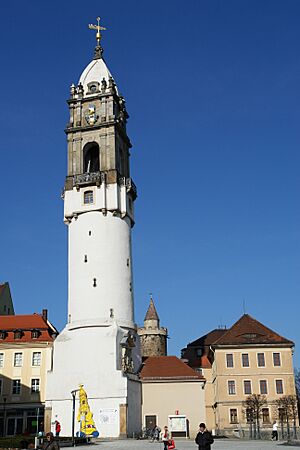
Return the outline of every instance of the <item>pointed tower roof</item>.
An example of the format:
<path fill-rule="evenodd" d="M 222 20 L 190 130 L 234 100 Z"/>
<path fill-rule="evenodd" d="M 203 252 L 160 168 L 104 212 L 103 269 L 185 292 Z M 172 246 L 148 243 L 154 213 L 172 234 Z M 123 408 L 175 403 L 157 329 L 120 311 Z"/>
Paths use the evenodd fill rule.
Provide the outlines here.
<path fill-rule="evenodd" d="M 84 70 L 81 75 L 78 84 L 82 84 L 84 92 L 84 96 L 89 96 L 98 95 L 88 92 L 88 85 L 93 82 L 101 83 L 105 82 L 108 87 L 112 82 L 117 93 L 118 92 L 112 76 L 103 59 L 93 59 Z"/>
<path fill-rule="evenodd" d="M 281 336 L 261 323 L 259 321 L 247 314 L 244 314 L 241 318 L 218 339 L 214 342 L 213 347 L 232 345 L 277 345 L 294 346 L 293 342 Z"/>
<path fill-rule="evenodd" d="M 152 297 L 150 299 L 150 304 L 147 311 L 144 321 L 151 320 L 155 320 L 159 321 L 159 319 Z"/>
<path fill-rule="evenodd" d="M 82 73 L 79 80 L 79 85 L 82 85 L 83 89 L 83 97 L 97 95 L 97 91 L 94 93 L 89 90 L 89 85 L 94 82 L 105 85 L 114 89 L 117 94 L 118 92 L 117 87 L 111 74 L 102 56 L 103 50 L 101 43 L 102 36 L 101 31 L 107 28 L 100 26 L 100 16 L 97 19 L 97 25 L 89 24 L 89 28 L 93 30 L 97 31 L 96 36 L 97 44 L 95 48 L 95 54 L 93 59 L 87 66 Z"/>

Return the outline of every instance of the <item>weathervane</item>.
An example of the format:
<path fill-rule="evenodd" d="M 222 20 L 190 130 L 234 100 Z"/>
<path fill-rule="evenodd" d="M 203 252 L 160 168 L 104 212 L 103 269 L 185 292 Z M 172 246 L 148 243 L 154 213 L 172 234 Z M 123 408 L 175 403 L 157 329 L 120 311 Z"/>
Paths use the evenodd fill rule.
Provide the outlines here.
<path fill-rule="evenodd" d="M 90 24 L 88 25 L 89 29 L 96 30 L 97 30 L 96 37 L 98 47 L 99 45 L 100 47 L 100 42 L 102 38 L 101 31 L 102 30 L 106 30 L 106 28 L 101 26 L 100 25 L 100 17 L 97 17 L 96 19 L 98 23 L 96 24 L 98 25 Z"/>

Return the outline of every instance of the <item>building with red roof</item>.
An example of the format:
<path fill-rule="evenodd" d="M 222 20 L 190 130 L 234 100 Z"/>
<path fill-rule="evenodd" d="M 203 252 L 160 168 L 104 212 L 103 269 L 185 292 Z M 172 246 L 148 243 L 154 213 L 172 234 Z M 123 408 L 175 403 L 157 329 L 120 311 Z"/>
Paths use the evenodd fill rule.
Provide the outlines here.
<path fill-rule="evenodd" d="M 204 377 L 175 356 L 159 356 L 155 357 L 148 357 L 145 361 L 140 373 L 140 377 L 142 384 L 142 414 L 143 426 L 152 429 L 154 425 L 158 425 L 162 429 L 166 424 L 172 433 L 173 437 L 180 436 L 185 436 L 194 437 L 198 429 L 199 421 L 205 420 L 204 386 L 205 382 Z"/>
<path fill-rule="evenodd" d="M 246 313 L 228 329 L 216 329 L 189 344 L 182 351 L 182 356 L 194 370 L 204 375 L 207 381 L 205 387 L 206 416 L 208 426 L 221 434 L 232 434 L 247 435 L 253 432 L 253 415 L 245 406 L 246 399 L 253 394 L 260 394 L 266 401 L 261 410 L 259 418 L 263 432 L 270 436 L 273 421 L 279 419 L 278 400 L 286 395 L 295 396 L 294 368 L 292 358 L 294 343 L 290 340 L 280 335 Z"/>
<path fill-rule="evenodd" d="M 2 406 L 0 413 L 0 435 L 5 436 L 11 436 L 24 433 L 33 434 L 43 430 L 45 394 L 47 372 L 51 369 L 53 344 L 58 332 L 54 326 L 48 321 L 47 310 L 43 310 L 42 314 L 12 315 L 0 315 L 0 399 Z"/>

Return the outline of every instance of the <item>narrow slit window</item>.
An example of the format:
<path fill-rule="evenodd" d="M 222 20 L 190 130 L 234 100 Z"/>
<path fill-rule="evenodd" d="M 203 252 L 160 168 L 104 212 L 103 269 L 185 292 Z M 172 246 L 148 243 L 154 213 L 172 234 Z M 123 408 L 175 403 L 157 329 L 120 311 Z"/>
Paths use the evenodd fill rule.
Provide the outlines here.
<path fill-rule="evenodd" d="M 95 277 L 93 280 L 93 287 L 97 287 L 97 281 Z"/>
<path fill-rule="evenodd" d="M 86 254 L 84 257 L 84 262 L 87 263 L 88 259 Z"/>

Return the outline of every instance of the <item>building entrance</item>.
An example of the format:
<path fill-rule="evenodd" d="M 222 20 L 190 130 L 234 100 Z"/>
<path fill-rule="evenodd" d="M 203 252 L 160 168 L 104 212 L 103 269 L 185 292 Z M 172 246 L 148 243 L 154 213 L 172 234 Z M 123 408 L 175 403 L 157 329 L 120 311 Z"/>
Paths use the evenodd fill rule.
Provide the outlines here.
<path fill-rule="evenodd" d="M 145 424 L 146 428 L 152 430 L 157 424 L 157 419 L 156 415 L 149 415 L 145 416 Z"/>

